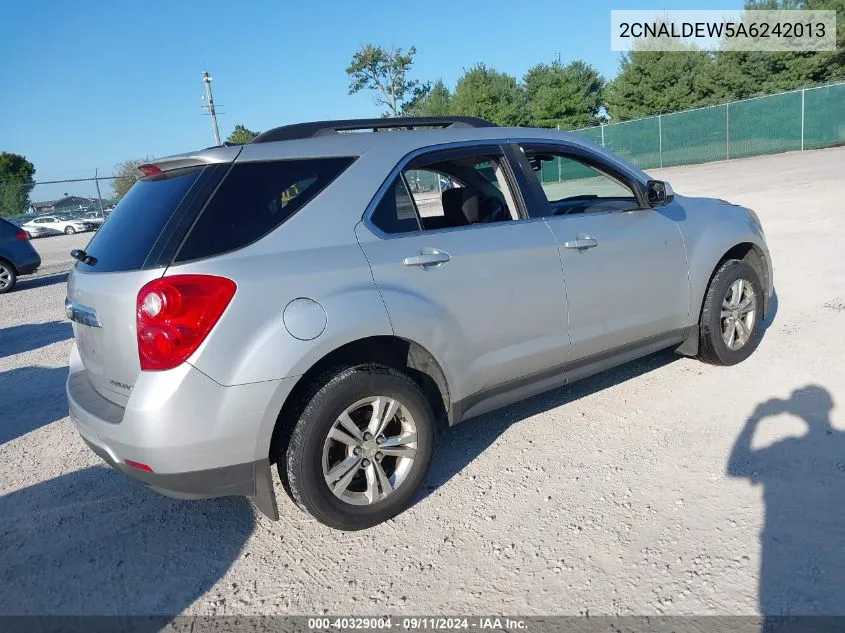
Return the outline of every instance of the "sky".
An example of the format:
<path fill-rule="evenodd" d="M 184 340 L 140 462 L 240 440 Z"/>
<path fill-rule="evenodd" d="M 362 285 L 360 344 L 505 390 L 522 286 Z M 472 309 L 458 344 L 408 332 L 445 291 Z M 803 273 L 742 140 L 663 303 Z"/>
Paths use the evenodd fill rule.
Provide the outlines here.
<path fill-rule="evenodd" d="M 4 37 L 0 39 L 0 150 L 23 154 L 36 166 L 36 180 L 86 177 L 112 173 L 115 165 L 125 159 L 185 152 L 215 144 L 209 118 L 203 115 L 203 69 L 211 73 L 221 135 L 225 139 L 237 122 L 257 131 L 299 121 L 380 116 L 381 110 L 367 93 L 348 95 L 346 69 L 355 50 L 367 43 L 418 49 L 411 76 L 424 80 L 442 79 L 451 89 L 464 71 L 480 61 L 520 78 L 536 63 L 584 59 L 609 79 L 617 73 L 620 54 L 610 51 L 610 9 L 700 9 L 712 6 L 701 0 L 661 0 L 659 7 L 650 2 L 596 0 L 578 3 L 561 0 L 429 0 L 413 2 L 352 1 L 190 0 L 99 1 L 29 0 L 3 4 Z M 90 183 L 37 186 L 31 197 L 36 200 L 61 196 L 64 192 L 92 195 Z M 719 9 L 740 9 L 742 0 L 721 0 Z"/>

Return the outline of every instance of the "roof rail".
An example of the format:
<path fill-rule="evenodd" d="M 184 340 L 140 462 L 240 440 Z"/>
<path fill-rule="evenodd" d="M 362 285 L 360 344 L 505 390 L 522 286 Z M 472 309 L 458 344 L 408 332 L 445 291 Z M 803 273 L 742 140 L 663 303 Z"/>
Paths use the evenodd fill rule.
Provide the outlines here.
<path fill-rule="evenodd" d="M 437 116 L 435 117 L 404 117 L 321 121 L 301 123 L 278 127 L 264 132 L 252 139 L 251 143 L 259 143 L 288 140 L 311 138 L 317 136 L 336 134 L 342 132 L 368 129 L 374 131 L 382 129 L 411 129 L 421 127 L 495 127 L 493 123 L 479 117 L 463 116 Z"/>

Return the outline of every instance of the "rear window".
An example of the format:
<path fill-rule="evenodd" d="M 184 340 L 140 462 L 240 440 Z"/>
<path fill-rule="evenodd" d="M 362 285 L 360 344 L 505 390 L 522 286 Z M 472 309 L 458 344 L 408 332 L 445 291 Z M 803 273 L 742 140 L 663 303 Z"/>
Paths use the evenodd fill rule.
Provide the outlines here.
<path fill-rule="evenodd" d="M 178 263 L 219 254 L 243 247 L 261 238 L 283 223 L 318 194 L 355 160 L 350 157 L 240 163 L 233 166 L 190 231 L 174 260 Z"/>
<path fill-rule="evenodd" d="M 77 264 L 95 272 L 110 272 L 142 269 L 146 261 L 163 230 L 181 202 L 202 173 L 203 167 L 195 167 L 167 172 L 156 176 L 144 178 L 135 183 L 121 200 L 86 248 L 86 253 L 98 260 L 92 268 L 85 264 Z"/>

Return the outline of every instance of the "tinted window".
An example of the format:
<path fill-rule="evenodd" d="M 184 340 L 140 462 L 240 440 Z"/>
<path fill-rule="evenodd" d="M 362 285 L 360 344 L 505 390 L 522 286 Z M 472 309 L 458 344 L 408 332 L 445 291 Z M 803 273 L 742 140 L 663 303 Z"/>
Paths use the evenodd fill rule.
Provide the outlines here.
<path fill-rule="evenodd" d="M 413 202 L 402 178 L 400 176 L 391 188 L 386 191 L 371 217 L 371 221 L 374 225 L 385 233 L 392 234 L 416 231 L 420 228 Z"/>
<path fill-rule="evenodd" d="M 259 239 L 283 223 L 306 204 L 353 162 L 353 157 L 331 158 L 244 163 L 233 166 L 189 233 L 176 258 L 177 263 L 227 252 L 247 245 Z"/>
<path fill-rule="evenodd" d="M 204 168 L 189 168 L 169 172 L 157 176 L 144 178 L 135 183 L 112 212 L 108 222 L 104 223 L 86 248 L 86 252 L 98 261 L 93 267 L 77 263 L 95 272 L 109 272 L 141 269 L 166 224 L 201 173 Z"/>

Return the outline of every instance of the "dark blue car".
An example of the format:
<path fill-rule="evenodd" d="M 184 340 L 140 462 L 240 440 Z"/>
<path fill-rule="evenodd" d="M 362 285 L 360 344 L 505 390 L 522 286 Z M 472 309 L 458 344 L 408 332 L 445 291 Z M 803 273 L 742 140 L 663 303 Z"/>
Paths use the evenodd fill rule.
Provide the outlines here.
<path fill-rule="evenodd" d="M 8 292 L 14 288 L 18 276 L 33 273 L 41 264 L 40 257 L 31 244 L 25 231 L 10 222 L 0 218 L 0 294 Z"/>

